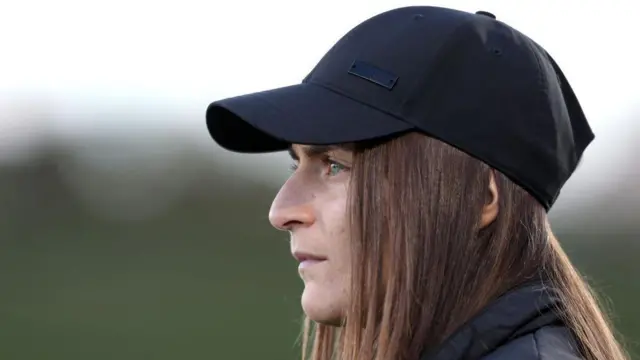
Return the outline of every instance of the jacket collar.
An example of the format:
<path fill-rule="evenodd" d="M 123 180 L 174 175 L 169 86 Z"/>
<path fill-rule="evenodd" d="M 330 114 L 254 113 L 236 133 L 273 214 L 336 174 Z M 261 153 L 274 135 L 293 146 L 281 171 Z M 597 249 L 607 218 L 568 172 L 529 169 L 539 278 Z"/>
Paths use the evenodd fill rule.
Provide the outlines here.
<path fill-rule="evenodd" d="M 517 337 L 533 332 L 545 326 L 563 323 L 557 314 L 560 301 L 556 294 L 539 280 L 534 283 L 527 283 L 505 294 L 489 305 L 484 310 L 461 327 L 438 348 L 423 355 L 420 360 L 449 360 L 478 359 L 490 353 L 502 345 Z"/>

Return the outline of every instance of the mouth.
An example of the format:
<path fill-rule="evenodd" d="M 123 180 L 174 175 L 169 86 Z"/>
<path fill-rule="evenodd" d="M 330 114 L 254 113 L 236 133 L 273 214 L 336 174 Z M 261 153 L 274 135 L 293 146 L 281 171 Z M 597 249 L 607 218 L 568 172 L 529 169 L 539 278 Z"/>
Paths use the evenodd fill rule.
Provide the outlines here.
<path fill-rule="evenodd" d="M 301 252 L 294 252 L 293 255 L 295 259 L 299 262 L 299 269 L 307 268 L 316 264 L 326 261 L 328 258 L 312 254 Z"/>

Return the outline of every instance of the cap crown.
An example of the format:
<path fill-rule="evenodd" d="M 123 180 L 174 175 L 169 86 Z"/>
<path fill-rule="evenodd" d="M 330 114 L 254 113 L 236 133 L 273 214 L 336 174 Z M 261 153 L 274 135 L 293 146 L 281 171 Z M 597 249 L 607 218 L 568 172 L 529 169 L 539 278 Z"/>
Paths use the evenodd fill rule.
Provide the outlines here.
<path fill-rule="evenodd" d="M 585 148 L 594 137 L 571 87 L 557 65 L 544 49 L 523 34 L 483 12 L 476 14 L 438 7 L 405 7 L 380 14 L 364 21 L 341 38 L 327 53 L 303 81 L 329 89 L 405 121 L 431 136 L 446 142 L 495 167 L 534 195 L 547 209 L 554 202 L 562 186 L 574 170 Z"/>

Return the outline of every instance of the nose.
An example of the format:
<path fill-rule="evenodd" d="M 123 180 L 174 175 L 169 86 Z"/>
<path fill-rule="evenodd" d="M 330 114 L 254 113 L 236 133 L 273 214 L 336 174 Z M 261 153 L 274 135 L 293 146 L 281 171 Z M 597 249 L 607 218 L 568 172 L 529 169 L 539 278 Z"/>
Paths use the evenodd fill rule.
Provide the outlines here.
<path fill-rule="evenodd" d="M 315 221 L 315 212 L 310 201 L 292 201 L 293 199 L 287 199 L 279 194 L 274 200 L 269 212 L 269 221 L 274 228 L 284 231 L 292 231 L 298 228 L 311 226 Z"/>

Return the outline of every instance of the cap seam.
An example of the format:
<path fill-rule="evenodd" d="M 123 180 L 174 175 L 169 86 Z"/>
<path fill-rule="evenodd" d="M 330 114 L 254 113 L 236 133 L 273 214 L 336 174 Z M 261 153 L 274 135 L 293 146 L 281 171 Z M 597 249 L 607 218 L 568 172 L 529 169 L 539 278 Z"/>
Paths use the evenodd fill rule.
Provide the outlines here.
<path fill-rule="evenodd" d="M 539 92 L 543 92 L 548 89 L 550 85 L 543 73 L 541 61 L 543 61 L 540 57 L 540 53 L 536 51 L 537 43 L 525 35 L 521 34 L 526 40 L 525 43 L 528 49 L 533 55 L 536 61 L 538 82 L 540 87 L 538 90 Z M 539 111 L 537 111 L 540 116 L 554 116 L 551 114 L 547 114 L 548 111 L 546 102 L 541 100 L 543 98 L 539 96 L 536 101 L 540 103 Z M 561 187 L 553 194 L 548 194 L 550 199 L 549 208 L 555 201 L 558 197 L 560 193 Z M 557 73 L 554 75 L 557 77 Z M 568 168 L 569 172 L 571 172 Z"/>
<path fill-rule="evenodd" d="M 538 53 L 534 47 L 533 40 L 527 37 L 523 34 L 520 35 L 526 39 L 525 43 L 528 49 L 533 55 L 536 61 L 537 71 L 537 75 L 539 87 L 537 90 L 540 92 L 543 92 L 545 88 L 549 88 L 549 84 L 543 75 L 541 60 Z M 541 103 L 540 109 L 542 109 L 546 107 L 546 103 L 543 101 L 541 101 L 541 97 L 536 98 L 536 102 Z M 538 113 L 542 116 L 546 115 L 541 111 L 539 109 Z"/>
<path fill-rule="evenodd" d="M 328 82 L 320 82 L 313 80 L 309 80 L 305 83 L 307 84 L 320 87 L 356 102 L 363 105 L 385 114 L 391 116 L 400 121 L 413 127 L 415 127 L 415 125 L 409 122 L 398 114 L 383 110 L 373 105 L 355 98 L 349 95 L 342 91 L 337 87 Z"/>

